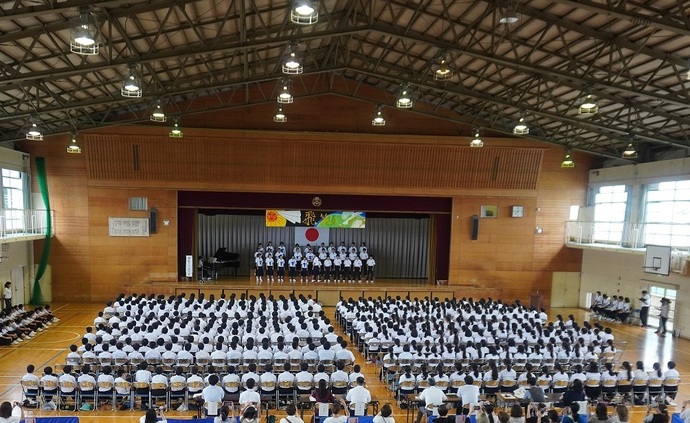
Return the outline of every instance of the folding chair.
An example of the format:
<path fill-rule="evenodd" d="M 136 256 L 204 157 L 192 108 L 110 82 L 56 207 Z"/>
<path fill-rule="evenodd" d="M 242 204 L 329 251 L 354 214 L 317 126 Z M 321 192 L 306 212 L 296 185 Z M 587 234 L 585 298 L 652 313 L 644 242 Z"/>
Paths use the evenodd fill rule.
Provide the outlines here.
<path fill-rule="evenodd" d="M 59 410 L 59 405 L 55 403 L 56 398 L 59 404 L 59 389 L 57 381 L 48 381 L 43 382 L 42 390 L 41 394 L 41 398 L 44 403 L 53 402 L 56 406 L 55 411 Z"/>
<path fill-rule="evenodd" d="M 34 380 L 21 380 L 22 394 L 22 401 L 25 406 L 35 406 L 36 409 L 41 409 L 43 401 L 39 387 L 38 382 Z"/>
<path fill-rule="evenodd" d="M 98 392 L 98 398 L 99 406 L 101 401 L 106 400 L 111 401 L 112 405 L 112 410 L 115 410 L 115 403 L 116 403 L 114 395 L 115 391 L 114 390 L 114 384 L 110 382 L 98 381 L 96 385 Z"/>
<path fill-rule="evenodd" d="M 277 399 L 279 406 L 281 401 L 294 402 L 296 401 L 296 397 L 294 383 L 290 381 L 278 382 Z"/>
<path fill-rule="evenodd" d="M 168 393 L 168 408 L 173 408 L 172 404 L 174 400 L 181 400 L 182 404 L 186 410 L 188 407 L 188 401 L 187 388 L 186 383 L 182 382 L 171 382 Z"/>
<path fill-rule="evenodd" d="M 641 324 L 640 315 L 641 309 L 637 308 L 638 309 L 633 309 L 627 318 L 625 322 L 627 324 L 638 326 Z"/>
<path fill-rule="evenodd" d="M 150 387 L 148 382 L 135 382 L 132 384 L 133 388 L 133 393 L 132 397 L 131 410 L 134 411 L 136 404 L 136 399 L 139 398 L 141 399 L 141 403 L 142 405 L 146 404 L 150 404 Z"/>
<path fill-rule="evenodd" d="M 156 400 L 163 399 L 167 410 L 169 408 L 168 399 L 168 389 L 167 384 L 163 383 L 150 383 L 150 397 L 151 402 L 148 407 L 153 407 L 157 406 Z"/>
<path fill-rule="evenodd" d="M 117 382 L 114 384 L 113 397 L 113 407 L 118 407 L 120 399 L 125 401 L 123 402 L 129 403 L 130 408 L 133 403 L 133 398 L 132 383 L 125 381 L 123 382 Z"/>
<path fill-rule="evenodd" d="M 71 402 L 71 411 L 77 411 L 79 400 L 78 396 L 79 394 L 76 384 L 70 381 L 59 381 L 58 397 L 59 407 L 67 407 Z"/>
<path fill-rule="evenodd" d="M 79 399 L 81 405 L 79 409 L 83 411 L 96 411 L 98 404 L 98 392 L 96 388 L 96 384 L 90 382 L 84 381 L 78 383 L 79 395 Z M 83 406 L 89 403 L 89 399 L 91 402 L 91 408 L 85 407 Z"/>
<path fill-rule="evenodd" d="M 663 387 L 663 393 L 667 396 L 674 400 L 678 391 L 678 386 L 681 380 L 674 378 L 671 378 L 664 380 Z"/>
<path fill-rule="evenodd" d="M 635 402 L 646 403 L 648 402 L 647 389 L 647 380 L 643 379 L 634 379 L 632 383 L 632 390 L 636 400 Z"/>

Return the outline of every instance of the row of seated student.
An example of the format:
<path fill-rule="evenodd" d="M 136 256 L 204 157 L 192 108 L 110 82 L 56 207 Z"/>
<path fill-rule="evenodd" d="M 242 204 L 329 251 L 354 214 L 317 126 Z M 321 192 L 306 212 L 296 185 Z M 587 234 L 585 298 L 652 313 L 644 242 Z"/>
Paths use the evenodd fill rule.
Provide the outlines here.
<path fill-rule="evenodd" d="M 210 360 L 223 358 L 227 360 L 275 360 L 276 356 L 287 355 L 286 359 L 300 359 L 336 360 L 336 356 L 343 347 L 343 340 L 336 335 L 333 327 L 320 306 L 310 298 L 282 297 L 277 300 L 262 295 L 257 299 L 253 297 L 247 300 L 243 295 L 236 301 L 234 296 L 216 301 L 213 296 L 207 301 L 201 294 L 198 300 L 192 295 L 188 300 L 182 295 L 175 297 L 120 296 L 115 303 L 109 303 L 96 320 L 98 330 L 88 327 L 83 337 L 82 346 L 71 352 L 71 359 L 77 360 L 77 354 L 83 360 L 85 355 L 89 360 L 108 361 L 108 356 L 113 359 L 141 359 L 140 355 L 148 361 L 177 360 Z M 340 359 L 354 359 L 350 352 L 342 352 Z"/>
<path fill-rule="evenodd" d="M 437 344 L 443 343 L 455 347 L 472 342 L 477 344 L 484 340 L 489 344 L 501 343 L 511 339 L 517 344 L 525 343 L 532 344 L 563 343 L 566 339 L 572 346 L 577 343 L 586 348 L 595 341 L 602 345 L 613 338 L 612 331 L 599 325 L 593 327 L 588 321 L 579 326 L 572 315 L 565 321 L 560 314 L 554 322 L 548 322 L 545 313 L 524 308 L 517 302 L 509 307 L 500 301 L 482 300 L 475 302 L 470 299 L 438 301 L 434 300 L 367 300 L 339 302 L 337 308 L 341 320 L 346 322 L 354 340 L 366 342 L 375 340 L 380 343 L 401 345 L 410 343 Z"/>
<path fill-rule="evenodd" d="M 599 291 L 597 291 L 592 301 L 592 304 L 590 308 L 591 311 L 604 318 L 614 321 L 625 322 L 632 312 L 632 306 L 630 298 L 617 295 L 612 295 L 610 298 L 607 294 L 603 294 Z"/>
<path fill-rule="evenodd" d="M 249 380 L 253 380 L 253 384 L 263 392 L 275 392 L 276 388 L 307 394 L 323 380 L 337 393 L 345 393 L 350 387 L 355 386 L 358 379 L 364 378 L 360 365 L 354 365 L 351 372 L 346 372 L 342 363 L 338 363 L 337 370 L 327 374 L 323 365 L 319 365 L 315 373 L 310 371 L 306 363 L 302 364 L 300 369 L 296 374 L 287 362 L 280 370 L 268 365 L 263 373 L 258 373 L 255 364 L 250 365 L 246 372 L 240 372 L 233 365 L 222 371 L 210 365 L 205 371 L 195 366 L 186 369 L 178 367 L 166 371 L 162 366 L 155 366 L 152 371 L 150 366 L 143 363 L 132 373 L 122 369 L 115 369 L 110 366 L 104 366 L 97 369 L 85 364 L 79 368 L 68 365 L 63 366 L 62 371 L 59 375 L 50 367 L 45 367 L 40 377 L 34 374 L 36 368 L 32 365 L 27 366 L 27 372 L 22 378 L 22 385 L 34 389 L 44 388 L 50 390 L 56 390 L 67 382 L 68 387 L 60 389 L 69 392 L 76 390 L 82 382 L 89 382 L 101 391 L 109 391 L 114 388 L 121 389 L 123 394 L 132 386 L 117 388 L 121 382 L 155 384 L 163 384 L 166 388 L 175 384 L 177 390 L 186 390 L 193 394 L 201 391 L 208 384 L 210 375 L 217 375 L 221 385 L 227 394 L 235 394 L 246 388 Z"/>
<path fill-rule="evenodd" d="M 249 371 L 240 375 L 232 366 L 224 374 L 211 367 L 202 374 L 196 366 L 192 366 L 189 373 L 185 373 L 185 369 L 178 367 L 168 374 L 159 366 L 155 367 L 154 372 L 150 371 L 148 366 L 142 363 L 133 375 L 122 369 L 115 371 L 109 366 L 105 366 L 95 373 L 89 365 L 83 365 L 79 371 L 69 365 L 64 366 L 61 374 L 56 374 L 51 367 L 45 367 L 40 378 L 34 374 L 35 368 L 32 364 L 27 367 L 27 372 L 22 378 L 22 386 L 27 397 L 35 397 L 40 392 L 50 402 L 53 396 L 63 397 L 97 393 L 99 397 L 109 399 L 115 394 L 119 397 L 125 397 L 134 392 L 150 391 L 153 396 L 165 396 L 168 391 L 179 396 L 184 393 L 188 398 L 202 392 L 216 378 L 225 395 L 232 398 L 246 391 L 254 391 L 263 396 L 285 395 L 294 400 L 295 395 L 309 395 L 316 386 L 327 386 L 335 394 L 347 394 L 350 389 L 364 385 L 364 376 L 359 365 L 355 365 L 351 373 L 344 372 L 342 364 L 338 365 L 338 370 L 330 375 L 325 373 L 322 365 L 316 374 L 309 372 L 305 363 L 297 374 L 293 373 L 287 362 L 281 372 L 276 372 L 268 365 L 267 371 L 259 375 L 255 372 L 256 368 L 251 366 Z"/>
<path fill-rule="evenodd" d="M 25 310 L 23 305 L 17 305 L 10 308 L 0 311 L 0 345 L 14 345 L 31 338 L 44 329 L 54 323 L 60 321 L 52 313 L 49 305 L 42 307 L 38 307 L 32 310 Z"/>
<path fill-rule="evenodd" d="M 234 339 L 229 344 L 225 344 L 222 337 L 215 338 L 215 344 L 203 339 L 198 345 L 191 342 L 181 343 L 173 337 L 172 341 L 167 343 L 161 338 L 156 344 L 150 345 L 147 339 L 142 340 L 141 345 L 128 342 L 124 344 L 113 339 L 108 343 L 101 343 L 97 338 L 94 346 L 84 337 L 80 348 L 73 343 L 66 358 L 66 364 L 77 365 L 84 363 L 88 364 L 115 365 L 136 364 L 145 361 L 150 364 L 158 364 L 188 366 L 192 364 L 203 365 L 235 365 L 257 363 L 261 365 L 270 364 L 281 365 L 285 362 L 296 364 L 306 362 L 311 364 L 343 362 L 348 363 L 354 362 L 354 354 L 348 348 L 348 342 L 337 336 L 333 345 L 324 337 L 316 343 L 309 336 L 302 345 L 298 339 L 293 339 L 292 344 L 285 344 L 280 337 L 275 345 L 271 345 L 267 339 L 257 346 L 251 341 L 242 346 Z"/>
<path fill-rule="evenodd" d="M 422 344 L 417 344 L 415 340 L 409 345 L 401 345 L 397 342 L 387 348 L 387 352 L 382 357 L 384 367 L 409 364 L 417 367 L 422 364 L 429 364 L 433 366 L 441 362 L 448 367 L 453 366 L 456 361 L 467 364 L 474 362 L 486 364 L 490 361 L 502 361 L 507 359 L 517 364 L 529 362 L 535 365 L 565 361 L 578 363 L 603 360 L 609 361 L 613 359 L 617 350 L 612 338 L 608 339 L 603 345 L 596 339 L 586 346 L 583 339 L 579 339 L 572 345 L 570 339 L 551 339 L 546 344 L 541 339 L 535 344 L 530 344 L 527 340 L 518 345 L 512 338 L 504 342 L 498 341 L 491 345 L 485 339 L 476 344 L 472 340 L 460 345 L 445 344 L 442 340 L 438 345 L 433 345 L 431 341 L 426 341 Z M 364 344 L 364 352 L 369 356 L 381 352 L 381 346 L 373 344 L 370 340 Z"/>
<path fill-rule="evenodd" d="M 588 409 L 581 409 L 580 404 L 576 402 L 559 410 L 544 403 L 537 402 L 514 404 L 506 409 L 496 408 L 491 402 L 477 404 L 473 414 L 477 423 L 628 423 L 630 419 L 630 412 L 627 406 L 623 404 L 619 404 L 613 407 L 612 413 L 608 413 L 609 407 L 603 403 L 598 403 L 589 414 Z M 434 423 L 456 423 L 456 415 L 450 414 L 451 408 L 443 403 L 438 409 L 438 416 L 434 418 Z M 647 415 L 659 415 L 659 419 L 645 418 L 644 423 L 669 423 L 670 417 L 665 406 L 658 409 L 651 409 Z"/>
<path fill-rule="evenodd" d="M 517 388 L 532 385 L 540 387 L 545 393 L 563 393 L 579 381 L 579 385 L 585 387 L 585 393 L 589 399 L 597 399 L 603 395 L 608 398 L 617 393 L 656 394 L 663 392 L 674 399 L 681 379 L 674 361 L 667 362 L 668 369 L 663 373 L 660 363 L 654 363 L 652 372 L 645 371 L 643 361 L 638 361 L 633 369 L 630 363 L 626 361 L 621 364 L 620 369 L 615 370 L 613 363 L 607 363 L 601 367 L 595 362 L 589 363 L 584 370 L 581 365 L 573 366 L 571 372 L 566 372 L 560 364 L 556 364 L 552 370 L 547 367 L 534 368 L 528 363 L 523 372 L 516 372 L 508 360 L 501 369 L 492 361 L 488 370 L 483 371 L 474 363 L 471 370 L 465 371 L 459 366 L 454 372 L 449 373 L 441 365 L 432 372 L 425 365 L 418 374 L 414 374 L 409 366 L 405 367 L 395 382 L 395 389 L 403 394 L 418 393 L 427 387 L 430 379 L 434 379 L 436 387 L 444 392 L 453 392 L 468 383 L 468 379 L 486 394 L 490 395 L 499 392 L 512 392 Z"/>

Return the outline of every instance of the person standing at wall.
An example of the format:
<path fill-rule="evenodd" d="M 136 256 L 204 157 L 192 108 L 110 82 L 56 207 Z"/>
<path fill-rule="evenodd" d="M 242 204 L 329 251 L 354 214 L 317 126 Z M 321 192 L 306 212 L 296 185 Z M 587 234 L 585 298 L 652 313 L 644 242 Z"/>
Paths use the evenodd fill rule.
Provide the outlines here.
<path fill-rule="evenodd" d="M 655 333 L 662 337 L 664 337 L 666 333 L 666 324 L 668 320 L 670 312 L 670 300 L 666 298 L 661 298 L 661 306 L 659 307 L 660 313 L 659 317 L 660 321 L 659 327 Z"/>
<path fill-rule="evenodd" d="M 3 294 L 4 304 L 5 310 L 9 311 L 12 307 L 12 297 L 11 282 L 7 281 L 4 286 Z"/>
<path fill-rule="evenodd" d="M 642 327 L 648 327 L 648 321 L 649 309 L 651 301 L 651 297 L 646 290 L 642 290 L 642 297 L 638 300 L 640 300 L 640 318 Z"/>

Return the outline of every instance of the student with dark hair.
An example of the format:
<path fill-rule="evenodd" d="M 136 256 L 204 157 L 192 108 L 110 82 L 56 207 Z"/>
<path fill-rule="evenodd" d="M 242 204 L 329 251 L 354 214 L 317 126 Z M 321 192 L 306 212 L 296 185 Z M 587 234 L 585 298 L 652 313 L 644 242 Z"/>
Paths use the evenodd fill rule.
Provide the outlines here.
<path fill-rule="evenodd" d="M 459 411 L 463 414 L 467 415 L 471 413 L 470 407 L 474 404 L 479 403 L 479 399 L 480 391 L 479 386 L 474 385 L 474 379 L 471 375 L 467 375 L 464 380 L 464 385 L 460 386 L 457 391 L 457 395 L 461 400 L 461 404 L 462 410 Z"/>
<path fill-rule="evenodd" d="M 221 387 L 217 386 L 219 379 L 217 375 L 213 374 L 208 377 L 209 386 L 206 387 L 202 390 L 201 397 L 207 405 L 206 411 L 206 415 L 210 417 L 214 417 L 218 415 L 218 409 L 222 402 L 224 396 L 224 392 Z M 210 404 L 216 404 L 214 406 Z"/>
<path fill-rule="evenodd" d="M 214 423 L 235 423 L 235 419 L 233 415 L 231 415 L 230 407 L 227 405 L 223 405 L 219 410 L 219 415 L 214 418 Z"/>
<path fill-rule="evenodd" d="M 572 386 L 562 395 L 561 401 L 564 407 L 570 406 L 574 403 L 585 400 L 585 395 L 583 387 L 582 381 L 578 379 L 574 379 Z"/>
<path fill-rule="evenodd" d="M 286 411 L 287 415 L 281 419 L 279 423 L 305 423 L 297 414 L 297 407 L 291 403 L 286 406 Z M 393 423 L 391 422 L 385 422 L 388 423 Z"/>
<path fill-rule="evenodd" d="M 609 422 L 609 418 L 607 410 L 607 405 L 601 402 L 596 405 L 594 414 L 589 416 L 588 423 L 605 423 Z"/>
<path fill-rule="evenodd" d="M 16 402 L 12 403 L 5 401 L 0 404 L 0 420 L 4 423 L 18 423 L 24 419 L 23 410 L 20 403 Z M 20 416 L 13 416 L 12 414 L 14 407 L 18 407 L 20 411 Z"/>
<path fill-rule="evenodd" d="M 525 423 L 525 418 L 522 407 L 518 404 L 513 404 L 510 409 L 510 417 L 508 422 L 511 423 Z"/>
<path fill-rule="evenodd" d="M 392 409 L 390 404 L 384 404 L 381 408 L 379 413 L 373 418 L 373 423 L 395 423 L 395 419 L 392 415 Z M 438 421 L 438 417 L 437 419 L 436 421 Z"/>
<path fill-rule="evenodd" d="M 561 421 L 563 423 L 579 423 L 579 415 L 580 407 L 578 402 L 573 402 L 568 406 L 563 409 L 563 417 Z"/>
<path fill-rule="evenodd" d="M 644 423 L 669 423 L 670 419 L 666 404 L 659 404 L 655 406 L 651 405 L 648 407 L 647 414 L 643 420 Z"/>
<path fill-rule="evenodd" d="M 325 419 L 323 423 L 343 423 L 347 422 L 348 417 L 345 413 L 346 405 L 343 399 L 340 400 L 342 401 L 333 403 L 331 407 L 331 415 Z"/>

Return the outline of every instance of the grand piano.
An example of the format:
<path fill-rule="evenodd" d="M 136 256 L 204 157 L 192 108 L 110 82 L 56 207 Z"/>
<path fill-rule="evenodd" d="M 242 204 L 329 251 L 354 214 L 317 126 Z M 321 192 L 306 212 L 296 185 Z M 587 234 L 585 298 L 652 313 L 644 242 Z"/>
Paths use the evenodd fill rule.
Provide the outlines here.
<path fill-rule="evenodd" d="M 225 246 L 217 250 L 209 264 L 211 272 L 215 280 L 220 275 L 224 274 L 225 269 L 233 269 L 234 273 L 234 276 L 237 276 L 237 272 L 240 265 L 239 257 L 240 257 L 239 253 L 227 252 Z"/>

